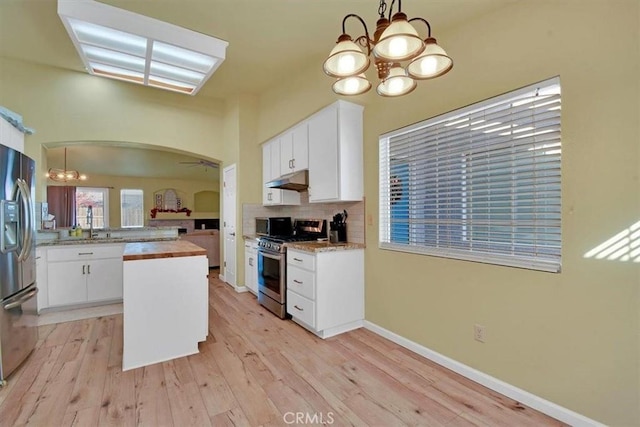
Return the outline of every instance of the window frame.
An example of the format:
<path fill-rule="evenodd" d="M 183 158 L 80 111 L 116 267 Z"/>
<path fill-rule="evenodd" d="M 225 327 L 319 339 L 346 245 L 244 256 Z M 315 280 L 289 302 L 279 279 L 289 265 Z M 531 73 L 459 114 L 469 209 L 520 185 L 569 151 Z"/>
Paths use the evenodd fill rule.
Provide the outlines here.
<path fill-rule="evenodd" d="M 382 249 L 551 272 L 560 272 L 562 248 L 561 211 L 561 98 L 559 77 L 555 77 L 384 134 L 379 136 L 379 226 L 378 247 Z M 510 215 L 510 219 L 502 219 L 511 225 L 511 231 L 506 231 L 500 221 L 494 220 L 487 225 L 483 241 L 478 219 L 474 222 L 474 214 L 484 203 L 471 201 L 469 178 L 474 172 L 469 162 L 478 152 L 487 158 L 483 171 L 487 171 L 488 181 L 507 165 L 506 172 L 516 187 L 506 188 L 505 195 L 512 196 L 497 203 L 489 197 L 483 207 L 493 218 Z M 475 115 L 487 114 L 497 108 L 504 108 L 506 118 L 512 119 L 511 111 L 532 110 L 533 124 L 531 149 L 516 140 L 526 134 L 515 135 L 526 128 L 516 128 L 518 122 L 501 122 L 485 129 L 501 128 L 495 135 L 503 135 L 506 128 L 507 137 L 485 136 L 482 141 L 500 140 L 500 151 L 488 142 L 483 146 L 479 138 L 473 138 L 474 130 L 479 136 L 482 125 L 460 131 L 460 136 L 445 127 L 460 122 L 463 129 L 465 119 L 469 124 Z M 541 99 L 556 99 L 558 112 L 548 113 L 539 107 L 544 103 L 533 104 L 535 108 L 522 107 L 527 101 L 515 101 L 533 93 Z M 548 136 L 552 150 L 545 148 L 542 121 L 537 122 L 538 115 L 542 118 L 550 117 L 556 119 Z M 539 179 L 535 172 L 549 161 L 549 178 L 543 168 Z M 525 200 L 532 205 L 521 214 L 517 206 Z M 434 135 L 439 135 L 441 128 L 447 142 L 433 141 Z M 439 201 L 441 180 L 446 203 Z M 533 178 L 521 178 L 529 173 L 529 167 L 533 170 Z M 495 214 L 497 206 L 504 209 L 505 213 Z M 527 191 L 530 186 L 536 189 L 531 197 Z M 557 204 L 551 204 L 547 214 L 547 200 Z M 496 178 L 495 182 L 502 184 L 504 178 Z M 523 231 L 533 229 L 530 237 Z M 459 164 L 455 156 L 462 153 Z M 503 227 L 501 233 L 491 231 Z M 441 145 L 444 154 L 437 154 Z M 501 157 L 511 152 L 511 158 Z M 519 121 L 523 117 L 513 113 Z M 527 246 L 527 238 L 534 242 Z M 519 166 L 521 160 L 526 162 L 524 166 Z M 556 96 L 548 94 L 557 90 Z M 541 131 L 537 132 L 536 123 Z"/>
<path fill-rule="evenodd" d="M 93 192 L 102 193 L 103 197 L 103 227 L 97 227 L 94 222 L 93 229 L 104 229 L 109 228 L 109 188 L 105 187 L 96 187 L 80 186 L 76 186 L 75 204 L 76 208 L 76 219 L 77 225 L 80 225 L 81 217 L 83 223 L 86 223 L 86 217 L 80 215 L 79 213 L 80 211 L 78 203 L 78 193 L 83 192 Z M 95 211 L 94 213 L 94 220 L 95 218 Z"/>
<path fill-rule="evenodd" d="M 120 210 L 121 228 L 143 228 L 144 226 L 145 215 L 144 200 L 144 190 L 140 188 L 121 188 L 120 191 Z M 124 216 L 125 210 L 123 206 L 123 197 L 125 192 L 132 191 L 140 192 L 140 197 L 142 204 L 140 215 L 141 221 L 140 225 L 125 225 Z"/>

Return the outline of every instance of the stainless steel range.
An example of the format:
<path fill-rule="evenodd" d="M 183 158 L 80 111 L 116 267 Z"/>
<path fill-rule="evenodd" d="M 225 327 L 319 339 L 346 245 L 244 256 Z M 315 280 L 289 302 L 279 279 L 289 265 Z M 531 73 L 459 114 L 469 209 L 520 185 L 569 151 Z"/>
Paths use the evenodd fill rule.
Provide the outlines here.
<path fill-rule="evenodd" d="M 305 241 L 315 241 L 320 238 L 327 238 L 326 220 L 318 219 L 296 219 L 293 225 L 293 234 L 278 236 L 263 236 L 258 239 L 258 299 L 259 303 L 278 316 L 283 319 L 287 317 L 286 302 L 286 243 Z"/>

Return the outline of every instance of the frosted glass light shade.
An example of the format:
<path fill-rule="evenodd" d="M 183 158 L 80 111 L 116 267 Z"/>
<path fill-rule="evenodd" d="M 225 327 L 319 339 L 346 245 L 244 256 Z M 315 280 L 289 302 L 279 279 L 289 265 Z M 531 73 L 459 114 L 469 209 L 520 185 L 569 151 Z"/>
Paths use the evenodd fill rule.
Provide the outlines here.
<path fill-rule="evenodd" d="M 393 97 L 408 94 L 416 88 L 417 84 L 411 77 L 407 76 L 406 72 L 403 68 L 396 64 L 390 69 L 388 77 L 379 84 L 376 90 L 379 95 L 387 97 Z"/>
<path fill-rule="evenodd" d="M 413 26 L 407 21 L 406 17 L 403 13 L 399 13 L 393 16 L 392 22 L 382 34 L 379 41 L 374 47 L 373 52 L 376 57 L 392 62 L 396 62 L 408 60 L 421 53 L 424 48 L 424 43 Z"/>
<path fill-rule="evenodd" d="M 340 95 L 344 95 L 348 96 L 357 95 L 367 92 L 371 87 L 371 83 L 367 79 L 363 73 L 357 76 L 353 76 L 339 79 L 334 83 L 332 88 L 334 92 Z"/>
<path fill-rule="evenodd" d="M 415 79 L 429 79 L 437 77 L 447 73 L 453 66 L 453 61 L 446 53 L 444 49 L 437 44 L 435 39 L 431 38 L 425 41 L 426 48 L 418 57 L 411 61 L 407 67 L 407 73 Z"/>
<path fill-rule="evenodd" d="M 339 41 L 331 51 L 328 57 L 323 64 L 323 69 L 326 74 L 333 77 L 341 78 L 358 75 L 363 72 L 368 68 L 370 61 L 368 57 L 357 44 L 350 40 Z"/>
<path fill-rule="evenodd" d="M 228 42 L 165 22 L 102 3 L 98 1 L 84 0 L 57 0 L 58 14 L 63 23 L 87 70 L 91 74 L 193 95 L 197 93 L 225 59 Z"/>

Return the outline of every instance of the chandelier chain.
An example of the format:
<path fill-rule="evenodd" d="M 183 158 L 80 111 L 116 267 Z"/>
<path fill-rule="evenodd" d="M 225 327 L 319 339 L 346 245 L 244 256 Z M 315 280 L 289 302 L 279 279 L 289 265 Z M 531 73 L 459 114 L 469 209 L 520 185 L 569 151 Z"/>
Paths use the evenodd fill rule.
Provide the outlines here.
<path fill-rule="evenodd" d="M 380 18 L 384 18 L 386 13 L 387 5 L 385 0 L 381 0 L 380 3 L 378 11 Z"/>

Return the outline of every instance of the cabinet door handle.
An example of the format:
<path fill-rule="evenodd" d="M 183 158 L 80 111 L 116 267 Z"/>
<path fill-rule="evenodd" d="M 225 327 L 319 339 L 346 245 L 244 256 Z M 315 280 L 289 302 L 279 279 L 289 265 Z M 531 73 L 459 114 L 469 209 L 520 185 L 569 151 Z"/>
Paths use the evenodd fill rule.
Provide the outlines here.
<path fill-rule="evenodd" d="M 292 159 L 291 161 L 292 165 L 291 168 L 294 169 L 295 169 L 295 159 Z"/>
<path fill-rule="evenodd" d="M 293 260 L 297 262 L 303 262 L 303 260 L 301 259 L 295 258 L 294 256 Z"/>
<path fill-rule="evenodd" d="M 84 264 L 82 267 L 82 274 L 85 275 L 86 273 L 86 267 Z"/>
<path fill-rule="evenodd" d="M 90 265 L 87 265 L 87 274 L 91 274 L 90 269 Z"/>
<path fill-rule="evenodd" d="M 297 284 L 303 284 L 303 282 L 301 281 L 299 281 L 295 279 L 292 281 Z"/>
<path fill-rule="evenodd" d="M 296 305 L 294 305 L 294 309 L 295 308 L 300 311 L 304 311 L 305 310 L 301 308 Z"/>

